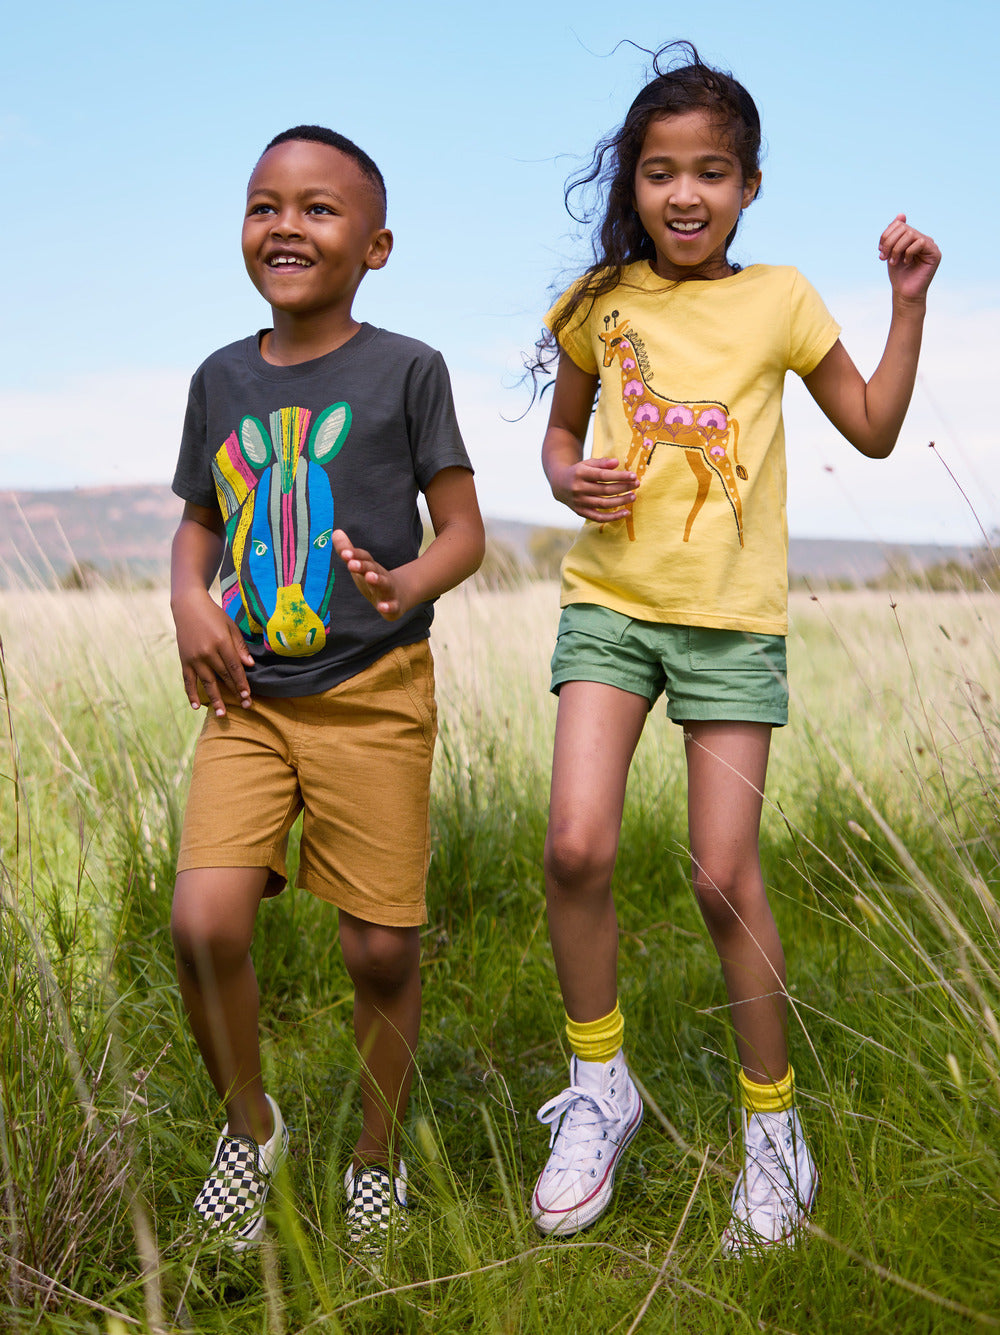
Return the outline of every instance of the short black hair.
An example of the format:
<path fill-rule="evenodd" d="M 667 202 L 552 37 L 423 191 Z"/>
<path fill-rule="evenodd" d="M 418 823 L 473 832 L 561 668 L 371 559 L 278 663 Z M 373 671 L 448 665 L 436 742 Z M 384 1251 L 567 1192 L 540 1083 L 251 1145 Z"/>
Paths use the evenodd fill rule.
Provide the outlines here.
<path fill-rule="evenodd" d="M 387 195 L 383 175 L 374 160 L 361 148 L 345 136 L 324 126 L 314 125 L 299 125 L 279 133 L 265 146 L 264 153 L 283 143 L 291 141 L 304 141 L 321 143 L 333 148 L 351 158 L 369 181 L 378 199 L 383 216 L 387 206 Z"/>

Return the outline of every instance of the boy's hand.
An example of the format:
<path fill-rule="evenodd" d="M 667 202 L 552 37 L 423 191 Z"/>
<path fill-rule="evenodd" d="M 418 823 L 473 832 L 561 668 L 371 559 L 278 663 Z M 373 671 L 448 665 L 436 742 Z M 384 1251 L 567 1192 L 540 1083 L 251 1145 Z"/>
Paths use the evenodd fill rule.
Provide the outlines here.
<path fill-rule="evenodd" d="M 933 239 L 921 233 L 907 223 L 905 214 L 899 214 L 882 234 L 879 244 L 879 258 L 887 262 L 889 278 L 895 295 L 911 300 L 923 298 L 940 263 L 941 253 Z"/>
<path fill-rule="evenodd" d="M 390 571 L 381 565 L 365 550 L 354 547 L 343 530 L 335 530 L 331 536 L 336 551 L 349 570 L 356 586 L 385 620 L 394 621 L 410 609 L 413 603 L 408 601 L 405 580 L 401 579 L 399 571 Z"/>
<path fill-rule="evenodd" d="M 251 708 L 251 691 L 243 668 L 254 661 L 238 628 L 205 590 L 193 590 L 181 600 L 174 600 L 173 611 L 185 690 L 193 709 L 200 708 L 199 686 L 218 717 L 226 716 L 226 708 L 220 692 L 220 684 L 228 687 L 246 709 Z"/>
<path fill-rule="evenodd" d="M 563 466 L 553 465 L 550 469 L 550 485 L 555 498 L 566 505 L 581 518 L 603 523 L 625 518 L 630 514 L 639 484 L 636 474 L 619 469 L 619 461 L 614 458 L 591 458 Z"/>

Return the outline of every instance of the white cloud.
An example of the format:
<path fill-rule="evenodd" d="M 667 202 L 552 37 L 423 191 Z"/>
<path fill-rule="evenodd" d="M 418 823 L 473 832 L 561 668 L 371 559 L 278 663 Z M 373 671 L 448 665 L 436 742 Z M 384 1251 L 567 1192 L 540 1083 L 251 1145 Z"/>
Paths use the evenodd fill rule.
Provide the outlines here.
<path fill-rule="evenodd" d="M 0 484 L 5 490 L 168 482 L 173 475 L 190 376 L 177 370 L 111 370 L 98 375 L 68 377 L 45 391 L 6 390 L 0 393 L 0 419 L 5 425 L 0 441 Z"/>

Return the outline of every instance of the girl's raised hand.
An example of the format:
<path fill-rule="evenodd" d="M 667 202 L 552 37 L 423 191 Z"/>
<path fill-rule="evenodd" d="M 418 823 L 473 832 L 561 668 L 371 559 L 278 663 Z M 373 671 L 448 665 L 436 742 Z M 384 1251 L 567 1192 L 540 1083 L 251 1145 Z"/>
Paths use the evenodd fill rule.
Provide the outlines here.
<path fill-rule="evenodd" d="M 894 293 L 905 298 L 916 299 L 924 296 L 941 260 L 941 253 L 933 239 L 921 233 L 907 223 L 906 214 L 899 214 L 884 231 L 879 241 L 879 257 L 887 263 L 889 277 Z"/>

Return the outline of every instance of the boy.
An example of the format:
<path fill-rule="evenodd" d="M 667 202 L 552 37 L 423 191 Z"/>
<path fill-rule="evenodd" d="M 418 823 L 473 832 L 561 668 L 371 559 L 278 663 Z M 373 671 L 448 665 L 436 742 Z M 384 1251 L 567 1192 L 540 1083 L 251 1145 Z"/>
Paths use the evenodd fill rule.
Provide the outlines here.
<path fill-rule="evenodd" d="M 354 320 L 352 302 L 366 272 L 384 267 L 391 251 L 384 183 L 376 164 L 351 141 L 322 127 L 300 126 L 272 139 L 250 178 L 241 247 L 250 279 L 271 307 L 273 328 L 214 353 L 193 376 L 174 489 L 186 504 L 172 549 L 172 606 L 186 692 L 194 709 L 205 699 L 211 708 L 197 746 L 181 844 L 171 923 L 181 993 L 197 1043 L 228 1117 L 194 1211 L 241 1251 L 262 1236 L 268 1183 L 288 1148 L 281 1112 L 262 1082 L 257 1022 L 259 994 L 249 951 L 259 901 L 283 889 L 288 828 L 304 809 L 299 883 L 338 909 L 341 948 L 355 988 L 354 1034 L 362 1059 L 362 1130 L 346 1175 L 349 1239 L 356 1251 L 378 1251 L 406 1205 L 406 1171 L 396 1147 L 410 1088 L 420 1012 L 419 925 L 425 920 L 429 785 L 436 721 L 428 637 L 433 599 L 477 570 L 484 552 L 483 527 L 443 360 L 425 345 Z M 417 491 L 424 493 L 436 537 L 421 555 Z M 221 609 L 207 591 L 221 564 Z"/>

